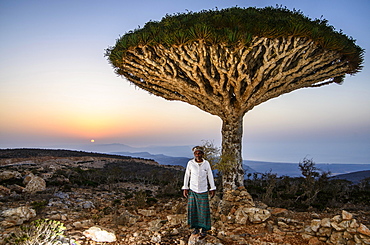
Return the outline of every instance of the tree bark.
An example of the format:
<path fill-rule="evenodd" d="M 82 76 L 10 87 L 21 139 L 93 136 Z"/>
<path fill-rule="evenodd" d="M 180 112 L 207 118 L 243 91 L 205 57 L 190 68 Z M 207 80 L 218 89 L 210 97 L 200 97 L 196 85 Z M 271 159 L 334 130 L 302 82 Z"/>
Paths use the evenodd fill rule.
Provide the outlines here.
<path fill-rule="evenodd" d="M 223 191 L 230 190 L 234 190 L 239 187 L 244 185 L 244 172 L 242 162 L 242 146 L 243 124 L 243 116 L 236 116 L 236 117 L 223 118 L 222 129 L 222 148 L 223 164 L 228 165 L 227 170 L 222 173 L 222 177 Z"/>

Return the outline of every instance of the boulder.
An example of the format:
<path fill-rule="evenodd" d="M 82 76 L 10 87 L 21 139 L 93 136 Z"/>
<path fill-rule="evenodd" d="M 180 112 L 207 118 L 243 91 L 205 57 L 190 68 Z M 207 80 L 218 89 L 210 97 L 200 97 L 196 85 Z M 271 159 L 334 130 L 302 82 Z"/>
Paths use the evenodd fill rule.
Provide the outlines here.
<path fill-rule="evenodd" d="M 268 219 L 269 217 L 270 219 L 271 214 L 267 209 L 263 209 L 251 207 L 240 207 L 235 213 L 235 222 L 241 224 L 246 224 L 246 220 L 248 219 L 251 223 L 262 223 Z"/>
<path fill-rule="evenodd" d="M 27 221 L 36 216 L 36 212 L 34 209 L 25 206 L 14 208 L 13 208 L 5 210 L 1 214 L 5 219 L 0 224 L 4 227 L 11 227 L 16 225 L 20 225 L 24 223 L 24 221 Z"/>
<path fill-rule="evenodd" d="M 354 216 L 350 213 L 344 210 L 342 210 L 342 220 L 351 220 L 353 217 Z"/>
<path fill-rule="evenodd" d="M 0 172 L 0 181 L 8 180 L 11 179 L 15 178 L 20 179 L 22 176 L 19 172 L 15 171 L 4 171 Z"/>
<path fill-rule="evenodd" d="M 321 223 L 321 220 L 319 219 L 315 219 L 311 220 L 311 222 L 310 227 L 312 231 L 317 232 L 320 227 Z"/>
<path fill-rule="evenodd" d="M 40 177 L 36 176 L 35 177 L 32 173 L 28 175 L 27 175 L 24 180 L 23 182 L 26 186 L 24 190 L 24 192 L 31 193 L 35 193 L 40 191 L 44 191 L 46 188 L 46 184 L 45 180 Z"/>
<path fill-rule="evenodd" d="M 360 224 L 359 228 L 357 230 L 359 233 L 367 236 L 370 236 L 370 231 L 368 227 L 363 224 Z"/>
<path fill-rule="evenodd" d="M 100 242 L 114 242 L 116 241 L 116 237 L 115 234 L 99 227 L 95 226 L 93 226 L 83 232 L 83 235 L 88 238 L 92 239 L 93 241 Z"/>

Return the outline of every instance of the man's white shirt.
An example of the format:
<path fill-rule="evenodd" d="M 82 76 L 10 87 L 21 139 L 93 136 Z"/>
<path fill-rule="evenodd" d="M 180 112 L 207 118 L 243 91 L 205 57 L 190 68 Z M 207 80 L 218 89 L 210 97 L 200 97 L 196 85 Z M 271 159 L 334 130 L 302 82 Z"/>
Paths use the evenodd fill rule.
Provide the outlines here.
<path fill-rule="evenodd" d="M 194 158 L 188 162 L 185 173 L 184 180 L 184 185 L 181 189 L 189 189 L 189 183 L 190 185 L 190 189 L 195 192 L 198 193 L 203 193 L 208 191 L 208 184 L 209 182 L 210 188 L 210 190 L 216 190 L 216 186 L 215 185 L 212 171 L 209 163 L 207 160 L 203 160 L 201 163 L 197 163 Z M 207 182 L 208 179 L 208 183 Z"/>

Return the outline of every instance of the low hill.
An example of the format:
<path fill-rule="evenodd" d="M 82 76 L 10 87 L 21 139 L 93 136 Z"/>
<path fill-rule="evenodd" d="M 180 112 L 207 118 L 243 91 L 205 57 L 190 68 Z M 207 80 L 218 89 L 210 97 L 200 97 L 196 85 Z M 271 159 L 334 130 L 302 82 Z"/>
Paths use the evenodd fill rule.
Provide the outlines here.
<path fill-rule="evenodd" d="M 129 152 L 112 152 L 112 154 L 118 154 L 116 155 L 135 157 L 148 159 L 152 159 L 162 165 L 176 165 L 181 166 L 185 168 L 190 158 L 186 157 L 175 157 L 169 156 L 162 154 L 152 154 L 148 152 L 133 152 L 135 153 Z"/>
<path fill-rule="evenodd" d="M 132 157 L 112 154 L 108 154 L 92 152 L 79 151 L 59 149 L 48 149 L 26 148 L 19 148 L 17 149 L 0 149 L 0 159 L 21 158 L 46 157 L 44 156 L 59 157 L 83 157 L 87 156 L 94 157 L 109 157 L 119 159 L 128 159 Z"/>
<path fill-rule="evenodd" d="M 331 178 L 334 179 L 339 179 L 346 180 L 350 181 L 354 183 L 359 183 L 363 180 L 369 178 L 370 178 L 370 170 L 363 170 L 365 171 L 360 171 L 349 173 L 337 175 Z"/>

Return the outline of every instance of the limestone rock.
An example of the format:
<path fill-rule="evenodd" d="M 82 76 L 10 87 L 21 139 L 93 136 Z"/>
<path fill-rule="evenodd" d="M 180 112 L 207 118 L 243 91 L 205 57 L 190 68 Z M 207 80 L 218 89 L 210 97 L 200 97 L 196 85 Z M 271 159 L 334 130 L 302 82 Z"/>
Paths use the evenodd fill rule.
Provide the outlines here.
<path fill-rule="evenodd" d="M 313 219 L 311 222 L 310 226 L 312 231 L 317 232 L 320 227 L 321 223 L 321 220 L 317 219 Z"/>
<path fill-rule="evenodd" d="M 155 216 L 156 214 L 155 210 L 148 210 L 144 209 L 140 209 L 139 208 L 138 213 L 144 216 Z"/>
<path fill-rule="evenodd" d="M 324 227 L 329 227 L 327 228 L 331 227 L 331 223 L 329 218 L 325 218 L 321 220 L 321 226 Z"/>
<path fill-rule="evenodd" d="M 8 188 L 1 185 L 0 186 L 0 196 L 6 196 L 10 194 L 11 190 Z"/>
<path fill-rule="evenodd" d="M 205 240 L 200 239 L 200 238 L 199 234 L 193 234 L 189 237 L 188 244 L 189 245 L 201 245 L 205 244 Z"/>
<path fill-rule="evenodd" d="M 93 203 L 94 202 L 88 201 L 84 201 L 86 202 L 82 202 L 81 205 L 82 208 L 87 209 L 95 208 L 95 207 Z"/>
<path fill-rule="evenodd" d="M 235 219 L 237 223 L 244 224 L 246 223 L 246 219 L 247 217 L 249 221 L 253 223 L 261 223 L 265 221 L 269 218 L 270 218 L 271 214 L 267 209 L 254 208 L 244 207 L 240 207 L 235 213 Z"/>
<path fill-rule="evenodd" d="M 116 237 L 114 233 L 106 231 L 107 230 L 102 229 L 99 227 L 93 226 L 83 232 L 83 235 L 97 242 L 114 242 L 116 241 Z"/>
<path fill-rule="evenodd" d="M 353 217 L 354 216 L 350 213 L 344 210 L 342 210 L 342 220 L 351 220 Z"/>
<path fill-rule="evenodd" d="M 1 222 L 2 226 L 7 227 L 15 226 L 16 225 L 20 225 L 24 223 L 24 221 L 27 221 L 36 216 L 36 211 L 33 209 L 25 206 L 21 206 L 23 207 L 20 207 L 8 209 L 2 212 L 2 216 L 6 218 Z"/>
<path fill-rule="evenodd" d="M 176 214 L 174 215 L 168 215 L 167 218 L 170 226 L 174 226 L 184 224 L 186 220 L 186 215 L 184 214 Z"/>
<path fill-rule="evenodd" d="M 149 230 L 152 231 L 156 231 L 160 230 L 160 229 L 163 225 L 164 222 L 162 220 L 158 219 L 154 220 L 153 220 L 148 223 L 149 227 Z"/>
<path fill-rule="evenodd" d="M 7 187 L 13 192 L 20 194 L 24 192 L 24 187 L 20 186 L 16 184 L 14 184 Z"/>
<path fill-rule="evenodd" d="M 305 228 L 302 237 L 308 240 L 308 244 L 322 244 L 326 243 L 331 244 L 370 244 L 370 231 L 368 227 L 362 224 L 358 223 L 356 219 L 354 219 L 352 214 L 342 209 L 342 215 L 337 215 L 330 219 L 329 218 L 319 219 L 314 219 L 311 221 L 310 226 Z"/>
<path fill-rule="evenodd" d="M 283 216 L 287 214 L 288 212 L 288 210 L 283 208 L 274 208 L 270 210 L 271 215 L 278 216 Z"/>
<path fill-rule="evenodd" d="M 25 177 L 23 183 L 27 185 L 26 186 L 24 190 L 24 192 L 31 193 L 35 193 L 40 191 L 44 191 L 46 188 L 46 184 L 45 180 L 40 177 L 36 176 L 35 177 L 32 173 Z"/>
<path fill-rule="evenodd" d="M 91 220 L 84 220 L 80 221 L 77 221 L 72 224 L 76 229 L 81 229 L 86 228 L 92 225 L 93 225 L 93 221 Z"/>
<path fill-rule="evenodd" d="M 132 214 L 126 210 L 125 211 L 121 213 L 122 214 L 114 218 L 115 222 L 117 225 L 121 225 L 130 226 L 136 224 L 137 221 L 139 217 L 135 215 Z"/>
<path fill-rule="evenodd" d="M 69 197 L 70 196 L 66 193 L 62 192 L 57 192 L 53 195 L 61 199 L 68 199 Z"/>
<path fill-rule="evenodd" d="M 254 207 L 255 205 L 255 204 L 252 197 L 244 187 L 240 187 L 236 190 L 230 190 L 225 192 L 223 198 L 223 200 L 228 202 L 240 204 L 244 206 Z"/>
<path fill-rule="evenodd" d="M 161 242 L 161 235 L 160 234 L 156 232 L 152 237 L 151 240 L 151 242 L 156 243 L 156 244 Z"/>
<path fill-rule="evenodd" d="M 330 237 L 332 233 L 332 229 L 327 227 L 320 227 L 318 230 L 317 235 L 321 237 Z"/>
<path fill-rule="evenodd" d="M 334 231 L 333 231 L 331 235 L 329 240 L 334 244 L 347 244 L 346 239 L 344 239 L 343 234 L 342 232 Z"/>
<path fill-rule="evenodd" d="M 0 172 L 0 181 L 8 180 L 11 179 L 15 178 L 20 179 L 22 176 L 19 172 L 15 171 L 4 171 Z"/>
<path fill-rule="evenodd" d="M 364 235 L 369 236 L 370 236 L 370 231 L 368 227 L 362 224 L 360 224 L 359 228 L 357 230 L 358 232 Z"/>

